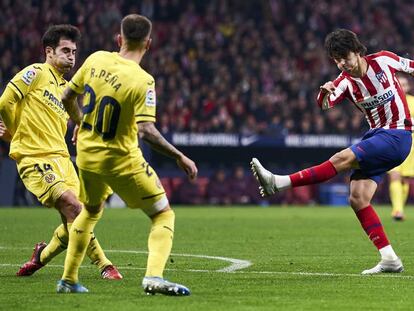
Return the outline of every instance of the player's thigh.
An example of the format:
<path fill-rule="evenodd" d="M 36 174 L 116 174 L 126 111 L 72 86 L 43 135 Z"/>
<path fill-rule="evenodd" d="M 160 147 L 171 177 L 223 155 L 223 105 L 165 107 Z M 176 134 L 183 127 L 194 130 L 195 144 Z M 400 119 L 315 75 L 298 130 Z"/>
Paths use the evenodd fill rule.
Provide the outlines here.
<path fill-rule="evenodd" d="M 69 158 L 60 158 L 56 160 L 64 173 L 65 182 L 67 185 L 73 192 L 76 196 L 77 197 L 79 197 L 80 187 L 80 182 L 73 163 L 71 159 Z"/>
<path fill-rule="evenodd" d="M 17 166 L 19 174 L 26 188 L 35 195 L 40 202 L 45 206 L 49 207 L 53 207 L 60 196 L 67 190 L 74 190 L 72 186 L 72 182 L 68 182 L 66 178 L 67 172 L 61 164 L 63 157 L 24 157 L 18 161 Z"/>
<path fill-rule="evenodd" d="M 154 215 L 168 206 L 168 200 L 164 189 L 155 171 L 146 163 L 145 168 L 137 173 L 130 175 L 126 175 L 113 178 L 110 184 L 111 188 L 124 200 L 128 207 L 133 208 L 140 208 L 149 216 Z"/>
<path fill-rule="evenodd" d="M 98 174 L 83 170 L 79 168 L 80 192 L 80 201 L 86 205 L 91 206 L 96 206 L 100 205 L 104 201 L 105 201 L 110 194 L 112 194 L 112 190 L 104 180 L 104 178 Z"/>

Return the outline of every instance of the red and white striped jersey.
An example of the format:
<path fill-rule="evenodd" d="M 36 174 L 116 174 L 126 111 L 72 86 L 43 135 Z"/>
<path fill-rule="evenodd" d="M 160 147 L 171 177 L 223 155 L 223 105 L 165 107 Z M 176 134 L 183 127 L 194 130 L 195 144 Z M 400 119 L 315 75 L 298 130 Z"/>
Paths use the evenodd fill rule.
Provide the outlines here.
<path fill-rule="evenodd" d="M 330 108 L 341 102 L 345 99 L 349 99 L 359 109 L 364 113 L 371 129 L 377 128 L 414 130 L 413 124 L 405 96 L 395 74 L 397 72 L 404 72 L 412 74 L 414 71 L 414 61 L 409 59 L 400 57 L 392 52 L 386 51 L 382 51 L 377 53 L 368 55 L 364 57 L 368 65 L 368 69 L 366 75 L 361 78 L 357 78 L 350 76 L 347 72 L 342 72 L 333 82 L 336 88 L 335 93 L 330 95 L 319 93 L 317 99 L 319 106 L 325 109 Z"/>

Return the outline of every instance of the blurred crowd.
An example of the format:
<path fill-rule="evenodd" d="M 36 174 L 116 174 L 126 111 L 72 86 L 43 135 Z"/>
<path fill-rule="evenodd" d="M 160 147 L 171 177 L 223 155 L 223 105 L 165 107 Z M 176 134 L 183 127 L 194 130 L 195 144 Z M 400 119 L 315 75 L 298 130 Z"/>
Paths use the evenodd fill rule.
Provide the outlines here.
<path fill-rule="evenodd" d="M 287 134 L 346 134 L 358 136 L 368 128 L 362 114 L 349 103 L 322 113 L 315 100 L 320 85 L 335 78 L 339 72 L 334 63 L 327 57 L 323 48 L 323 41 L 327 33 L 337 28 L 349 28 L 358 34 L 370 53 L 386 49 L 405 57 L 414 58 L 413 34 L 414 24 L 414 7 L 409 1 L 401 0 L 332 1 L 328 0 L 197 0 L 193 1 L 177 0 L 0 0 L 0 91 L 5 87 L 11 77 L 28 64 L 44 61 L 40 38 L 50 24 L 70 23 L 79 27 L 83 35 L 78 54 L 77 69 L 89 54 L 97 50 L 117 51 L 115 38 L 122 16 L 131 13 L 139 13 L 153 20 L 152 48 L 144 58 L 142 66 L 155 77 L 157 96 L 157 126 L 164 135 L 175 132 L 260 134 L 272 137 L 282 137 Z M 187 201 L 190 196 L 199 203 L 217 203 L 221 204 L 248 203 L 261 204 L 256 185 L 250 177 L 238 178 L 245 173 L 236 170 L 231 173 L 218 169 L 211 178 L 203 179 L 196 184 L 188 184 L 182 179 L 168 178 L 162 181 L 176 203 Z M 276 199 L 289 203 L 299 199 L 306 203 L 314 201 L 313 188 L 299 189 L 294 193 L 289 193 Z M 8 153 L 8 145 L 0 141 L 0 156 Z"/>
<path fill-rule="evenodd" d="M 360 135 L 367 128 L 363 115 L 347 103 L 341 108 L 322 113 L 316 105 L 315 98 L 320 84 L 335 77 L 339 73 L 333 62 L 328 59 L 323 49 L 323 41 L 326 34 L 336 28 L 343 27 L 355 31 L 371 52 L 388 49 L 404 56 L 414 56 L 412 29 L 414 25 L 414 6 L 403 0 L 332 1 L 324 0 L 259 0 L 255 1 L 219 0 L 204 1 L 164 0 L 114 0 L 110 1 L 92 0 L 0 0 L 0 24 L 0 88 L 4 87 L 10 78 L 21 68 L 31 63 L 42 61 L 41 36 L 50 23 L 71 23 L 80 27 L 84 37 L 79 49 L 78 66 L 91 53 L 99 49 L 116 50 L 115 37 L 121 17 L 129 13 L 139 13 L 147 16 L 154 22 L 152 50 L 144 59 L 142 66 L 155 76 L 158 100 L 158 126 L 163 133 L 174 132 L 221 132 L 278 136 L 288 134 L 328 133 Z"/>

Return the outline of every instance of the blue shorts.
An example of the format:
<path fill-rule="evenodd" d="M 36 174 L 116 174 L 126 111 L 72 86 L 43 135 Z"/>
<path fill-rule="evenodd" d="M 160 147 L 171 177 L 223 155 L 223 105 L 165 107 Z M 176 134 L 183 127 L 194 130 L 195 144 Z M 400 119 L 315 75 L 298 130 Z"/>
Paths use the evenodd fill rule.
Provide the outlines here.
<path fill-rule="evenodd" d="M 384 129 L 380 128 L 367 131 L 360 142 L 351 146 L 350 148 L 356 156 L 360 168 L 353 171 L 350 179 L 371 179 L 378 183 L 386 172 L 402 163 L 408 155 L 410 151 L 412 142 L 412 136 L 411 132 L 405 130 L 389 129 Z"/>

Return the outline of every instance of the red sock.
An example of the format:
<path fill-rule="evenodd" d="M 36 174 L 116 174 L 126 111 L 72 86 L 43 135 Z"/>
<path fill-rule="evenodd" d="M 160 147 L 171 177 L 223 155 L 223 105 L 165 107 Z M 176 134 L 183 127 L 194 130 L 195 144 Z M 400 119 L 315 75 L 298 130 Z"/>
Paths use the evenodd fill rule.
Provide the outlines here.
<path fill-rule="evenodd" d="M 378 250 L 390 244 L 387 238 L 385 233 L 381 222 L 377 214 L 371 205 L 358 211 L 356 214 L 363 228 L 372 242 L 376 246 Z"/>
<path fill-rule="evenodd" d="M 324 181 L 328 180 L 335 176 L 338 173 L 332 163 L 328 160 L 319 165 L 311 167 L 290 175 L 289 176 L 291 180 L 292 187 L 296 187 L 300 186 L 320 183 Z"/>

